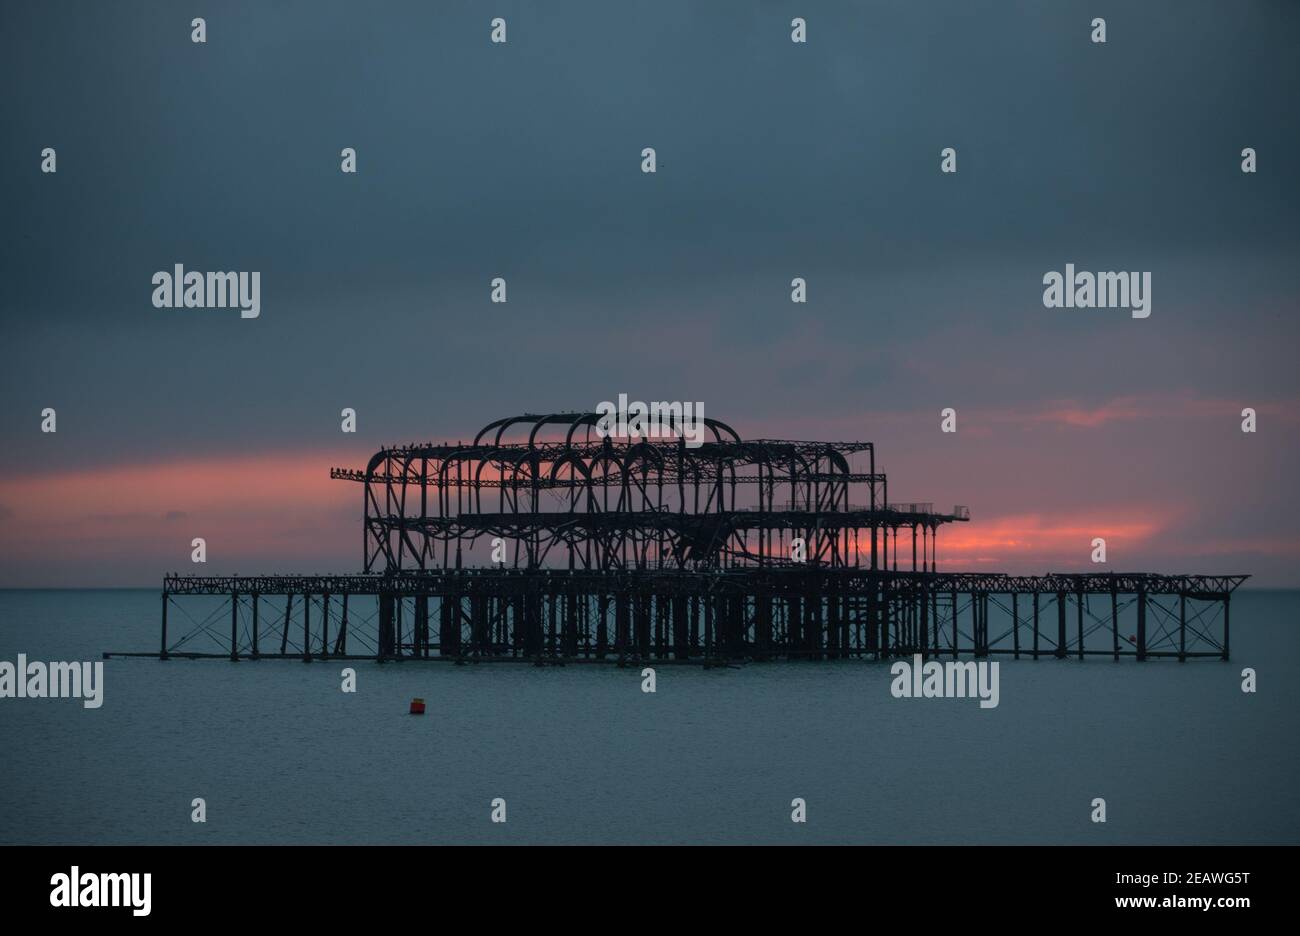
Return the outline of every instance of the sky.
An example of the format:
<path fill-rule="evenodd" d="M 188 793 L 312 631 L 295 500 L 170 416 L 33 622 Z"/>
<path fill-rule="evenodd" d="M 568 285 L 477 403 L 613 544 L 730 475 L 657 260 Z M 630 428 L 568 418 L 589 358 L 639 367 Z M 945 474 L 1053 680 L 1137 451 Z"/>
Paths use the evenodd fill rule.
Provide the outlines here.
<path fill-rule="evenodd" d="M 749 438 L 872 440 L 895 500 L 969 505 L 973 520 L 940 535 L 942 570 L 1030 572 L 1089 570 L 1092 538 L 1106 537 L 1111 569 L 1252 574 L 1254 585 L 1300 587 L 1298 331 L 1300 5 L 1281 2 L 640 2 L 348 3 L 322 2 L 175 4 L 0 4 L 0 122 L 0 587 L 157 586 L 164 572 L 189 570 L 192 537 L 208 540 L 208 572 L 353 571 L 361 566 L 361 486 L 328 479 L 330 466 L 361 467 L 381 444 L 468 439 L 486 422 L 512 413 L 593 409 L 602 399 L 693 400 Z M 260 270 L 262 315 L 246 321 L 233 309 L 155 309 L 151 276 L 180 262 L 189 270 Z M 1139 321 L 1121 309 L 1044 308 L 1042 276 L 1070 262 L 1079 270 L 1152 272 L 1151 317 Z M 507 19 L 507 43 L 489 42 L 491 17 Z M 207 17 L 207 43 L 190 42 L 192 16 Z M 489 282 L 507 279 L 508 303 L 491 304 Z M 807 44 L 790 42 L 792 17 L 807 19 Z M 356 148 L 357 174 L 340 172 L 341 148 Z M 790 302 L 791 278 L 807 279 L 808 302 Z M 341 408 L 357 410 L 358 432 L 340 432 Z M 57 150 L 57 173 L 40 172 L 42 148 Z M 944 147 L 957 150 L 957 173 L 939 172 Z M 939 431 L 943 408 L 957 410 L 957 433 Z M 1257 150 L 1258 172 L 1241 172 L 1242 148 Z M 1257 410 L 1258 432 L 1241 432 L 1242 408 Z M 657 173 L 640 172 L 645 146 L 656 148 Z M 57 433 L 40 432 L 45 407 L 57 410 Z M 1107 42 L 1089 41 L 1096 16 L 1106 18 Z"/>

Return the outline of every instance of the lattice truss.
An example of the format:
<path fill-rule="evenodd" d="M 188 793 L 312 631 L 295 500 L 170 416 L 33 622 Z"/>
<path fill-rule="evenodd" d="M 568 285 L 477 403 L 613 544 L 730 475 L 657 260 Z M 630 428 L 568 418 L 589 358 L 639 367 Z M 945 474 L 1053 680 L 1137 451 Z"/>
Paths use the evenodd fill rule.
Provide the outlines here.
<path fill-rule="evenodd" d="M 726 423 L 705 418 L 708 440 L 693 448 L 679 431 L 660 438 L 602 438 L 597 432 L 598 413 L 511 416 L 486 425 L 469 444 L 419 444 L 381 449 L 363 470 L 334 468 L 330 476 L 364 484 L 364 570 L 444 569 L 494 560 L 514 568 L 562 567 L 587 569 L 706 568 L 779 565 L 792 562 L 877 568 L 892 537 L 896 569 L 899 534 L 912 539 L 912 569 L 932 569 L 938 527 L 970 518 L 964 507 L 938 513 L 930 503 L 891 503 L 885 474 L 876 472 L 874 447 L 870 442 L 745 441 Z M 506 434 L 527 434 L 524 441 L 505 442 Z"/>

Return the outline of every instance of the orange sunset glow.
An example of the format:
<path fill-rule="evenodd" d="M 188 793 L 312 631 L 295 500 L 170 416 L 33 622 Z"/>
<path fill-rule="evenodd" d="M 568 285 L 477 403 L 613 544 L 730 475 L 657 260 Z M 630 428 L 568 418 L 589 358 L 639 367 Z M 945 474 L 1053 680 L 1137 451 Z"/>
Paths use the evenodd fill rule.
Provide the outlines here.
<path fill-rule="evenodd" d="M 367 460 L 365 448 L 354 451 L 267 452 L 104 466 L 48 475 L 0 478 L 0 553 L 6 566 L 24 559 L 54 565 L 95 565 L 118 570 L 123 562 L 146 585 L 164 571 L 187 569 L 191 539 L 201 535 L 208 544 L 210 569 L 223 572 L 264 568 L 353 570 L 360 567 L 361 486 L 329 479 L 330 466 L 361 467 Z M 1136 566 L 1143 555 L 1214 557 L 1217 544 L 1203 539 L 1180 541 L 1175 532 L 1186 518 L 1183 508 L 1135 504 L 1079 510 L 1025 510 L 1018 497 L 999 512 L 997 502 L 1007 497 L 997 491 L 969 522 L 943 526 L 938 537 L 939 568 L 955 571 L 1040 571 L 1084 568 L 1091 539 L 1103 536 L 1112 555 L 1124 557 L 1120 565 Z M 1244 553 L 1261 549 L 1300 557 L 1300 545 L 1294 537 L 1269 538 L 1238 537 L 1223 546 Z M 910 564 L 910 544 L 904 536 L 898 544 L 900 568 Z"/>

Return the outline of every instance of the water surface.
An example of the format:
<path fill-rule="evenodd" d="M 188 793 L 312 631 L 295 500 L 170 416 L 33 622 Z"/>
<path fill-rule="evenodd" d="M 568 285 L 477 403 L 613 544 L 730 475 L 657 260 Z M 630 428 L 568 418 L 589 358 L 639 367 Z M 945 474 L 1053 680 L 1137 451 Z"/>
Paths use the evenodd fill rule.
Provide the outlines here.
<path fill-rule="evenodd" d="M 1300 843 L 1300 758 L 1297 754 L 1300 592 L 1242 591 L 1233 600 L 1233 662 L 1001 661 L 1001 705 L 982 711 L 974 701 L 893 699 L 887 664 L 857 662 L 764 664 L 728 669 L 662 665 L 655 695 L 641 693 L 639 669 L 357 662 L 358 693 L 339 692 L 341 663 L 112 660 L 105 662 L 105 703 L 96 711 L 70 700 L 0 700 L 0 841 L 7 843 L 678 843 Z M 154 591 L 0 591 L 0 659 L 94 660 L 105 650 L 152 649 L 157 645 L 159 598 Z M 1258 670 L 1259 692 L 1242 694 L 1240 672 L 1247 665 Z M 808 801 L 807 825 L 789 821 L 793 797 Z M 1089 822 L 1090 802 L 1105 797 L 1108 822 Z M 490 802 L 506 799 L 508 822 L 490 823 Z M 194 797 L 207 800 L 207 823 L 189 820 Z M 423 719 L 405 714 L 415 695 L 428 702 Z"/>

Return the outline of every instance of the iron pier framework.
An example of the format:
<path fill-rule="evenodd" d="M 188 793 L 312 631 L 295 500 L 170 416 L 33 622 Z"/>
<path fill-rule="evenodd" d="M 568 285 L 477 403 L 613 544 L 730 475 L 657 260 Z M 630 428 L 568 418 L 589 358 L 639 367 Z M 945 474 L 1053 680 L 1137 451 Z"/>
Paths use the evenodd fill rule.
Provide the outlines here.
<path fill-rule="evenodd" d="M 669 410 L 666 436 L 616 439 L 602 432 L 598 414 L 570 413 L 518 416 L 489 423 L 470 443 L 411 445 L 381 449 L 363 470 L 333 469 L 331 476 L 363 485 L 363 572 L 349 575 L 166 576 L 158 657 L 264 658 L 570 662 L 885 658 L 896 655 L 1157 658 L 1229 658 L 1229 597 L 1247 576 L 1103 573 L 1026 576 L 938 571 L 939 528 L 970 519 L 967 508 L 892 502 L 871 442 L 744 441 L 728 425 L 707 418 L 701 441 Z"/>

